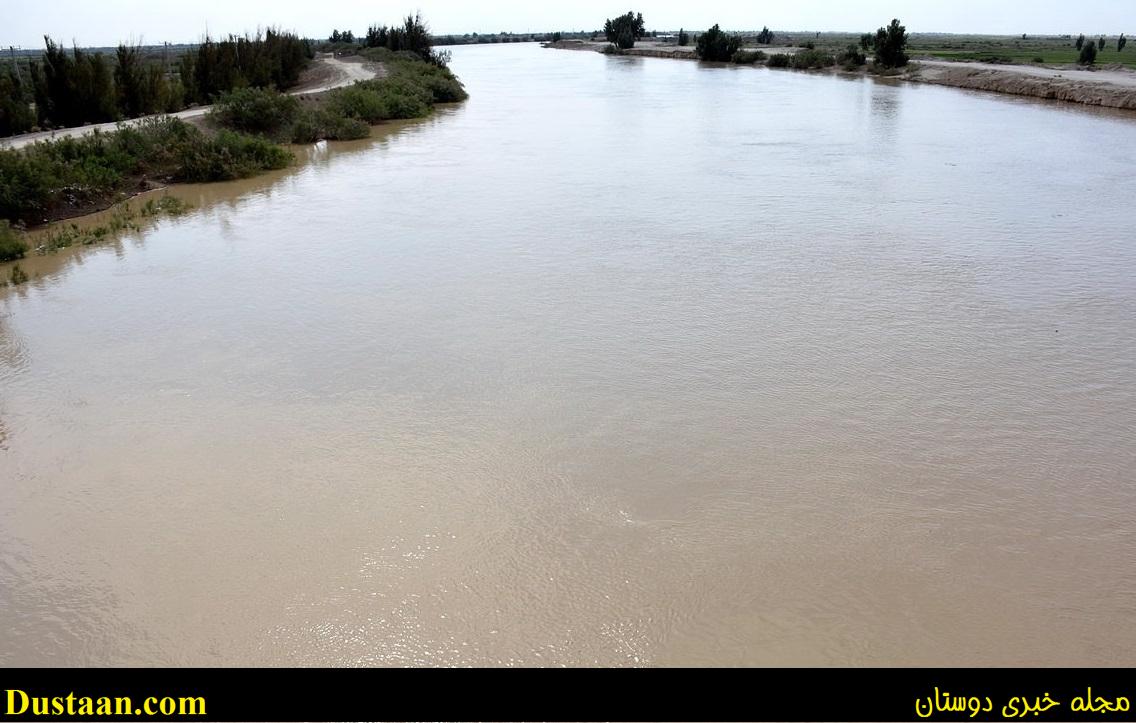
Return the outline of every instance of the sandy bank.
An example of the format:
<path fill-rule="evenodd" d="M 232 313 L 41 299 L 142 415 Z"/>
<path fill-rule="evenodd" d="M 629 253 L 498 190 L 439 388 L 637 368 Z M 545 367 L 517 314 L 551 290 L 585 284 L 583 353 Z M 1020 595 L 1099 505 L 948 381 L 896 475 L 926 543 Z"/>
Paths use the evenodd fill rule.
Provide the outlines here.
<path fill-rule="evenodd" d="M 1121 109 L 1136 110 L 1136 72 L 1122 69 L 1106 70 L 1088 70 L 1077 68 L 1054 68 L 1013 65 L 998 65 L 928 60 L 920 60 L 904 77 L 908 80 L 968 89 L 988 91 Z"/>
<path fill-rule="evenodd" d="M 1093 70 L 1071 67 L 1052 67 L 1017 65 L 1000 65 L 927 59 L 921 59 L 912 63 L 907 70 L 895 77 L 910 81 L 1113 108 L 1136 111 L 1136 72 L 1121 67 Z M 693 48 L 646 41 L 627 51 L 623 55 L 691 60 L 697 60 Z M 566 40 L 544 44 L 549 48 L 601 52 L 608 43 L 596 41 Z M 802 49 L 794 47 L 761 46 L 753 48 L 771 54 L 781 53 L 794 54 Z"/>

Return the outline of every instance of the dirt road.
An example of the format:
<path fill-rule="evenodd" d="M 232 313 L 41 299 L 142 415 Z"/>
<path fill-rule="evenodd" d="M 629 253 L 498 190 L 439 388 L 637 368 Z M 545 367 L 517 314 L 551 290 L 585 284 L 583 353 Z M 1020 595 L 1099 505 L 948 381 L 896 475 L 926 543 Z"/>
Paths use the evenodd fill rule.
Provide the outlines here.
<path fill-rule="evenodd" d="M 305 87 L 302 83 L 299 90 L 290 91 L 289 95 L 311 95 L 346 86 L 360 80 L 368 80 L 382 75 L 381 67 L 355 59 L 344 59 L 321 53 L 315 60 L 311 69 L 312 75 L 320 79 L 314 87 Z M 118 123 L 104 123 L 100 124 L 35 133 L 0 139 L 0 148 L 20 148 L 39 141 L 72 137 L 82 137 L 96 130 L 111 132 L 117 129 Z M 124 125 L 135 125 L 149 118 L 165 115 L 183 120 L 203 116 L 211 110 L 212 106 L 202 106 L 173 113 L 150 116 L 123 121 Z"/>

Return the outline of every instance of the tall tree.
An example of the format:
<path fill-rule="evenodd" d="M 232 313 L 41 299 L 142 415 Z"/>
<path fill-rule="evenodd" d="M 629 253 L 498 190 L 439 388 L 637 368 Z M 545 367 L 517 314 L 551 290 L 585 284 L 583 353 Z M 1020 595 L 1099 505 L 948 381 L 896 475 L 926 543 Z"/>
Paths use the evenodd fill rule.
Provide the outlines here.
<path fill-rule="evenodd" d="M 882 27 L 877 30 L 874 45 L 877 62 L 886 67 L 900 67 L 906 65 L 908 61 L 908 57 L 905 51 L 907 40 L 906 28 L 902 25 L 898 19 L 893 19 L 887 27 Z"/>
<path fill-rule="evenodd" d="M 632 10 L 624 15 L 605 20 L 604 31 L 607 40 L 622 49 L 628 49 L 634 46 L 634 43 L 645 35 L 645 25 L 642 13 L 635 14 Z"/>

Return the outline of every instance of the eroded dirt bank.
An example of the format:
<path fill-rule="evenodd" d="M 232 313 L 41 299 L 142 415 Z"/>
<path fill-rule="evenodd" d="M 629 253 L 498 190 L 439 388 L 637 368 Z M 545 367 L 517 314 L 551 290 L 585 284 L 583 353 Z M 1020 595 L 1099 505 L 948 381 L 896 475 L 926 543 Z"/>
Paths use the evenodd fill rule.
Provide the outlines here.
<path fill-rule="evenodd" d="M 1066 69 L 1026 66 L 1001 66 L 977 63 L 954 63 L 946 61 L 919 61 L 905 77 L 909 80 L 969 89 L 980 90 L 1129 110 L 1136 110 L 1136 72 L 1120 69 L 1100 70 Z"/>

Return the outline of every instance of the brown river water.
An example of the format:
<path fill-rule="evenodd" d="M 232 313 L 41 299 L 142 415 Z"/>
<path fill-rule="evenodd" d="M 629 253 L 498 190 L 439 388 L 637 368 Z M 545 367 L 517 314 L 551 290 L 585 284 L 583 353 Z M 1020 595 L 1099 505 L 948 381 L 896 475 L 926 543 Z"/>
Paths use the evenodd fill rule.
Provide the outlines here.
<path fill-rule="evenodd" d="M 244 182 L 177 189 L 196 209 L 101 246 L 24 263 L 38 278 L 0 293 L 0 664 L 347 665 L 1056 665 L 1136 665 L 1136 117 L 927 86 L 655 59 L 619 58 L 519 45 L 455 48 L 453 65 L 472 93 L 469 102 L 363 142 L 306 148 L 294 169 Z"/>

